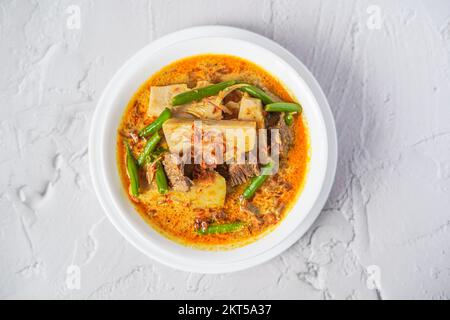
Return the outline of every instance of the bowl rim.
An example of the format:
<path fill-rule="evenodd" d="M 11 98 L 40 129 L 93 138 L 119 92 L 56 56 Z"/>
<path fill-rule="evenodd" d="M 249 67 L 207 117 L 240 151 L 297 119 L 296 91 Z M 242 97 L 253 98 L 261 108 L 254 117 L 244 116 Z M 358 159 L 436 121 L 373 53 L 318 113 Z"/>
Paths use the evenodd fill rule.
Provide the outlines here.
<path fill-rule="evenodd" d="M 158 255 L 162 249 L 154 247 L 150 252 L 149 247 L 143 244 L 142 234 L 137 234 L 123 216 L 121 218 L 113 213 L 117 209 L 109 203 L 109 199 L 102 191 L 102 181 L 98 174 L 102 170 L 98 170 L 101 158 L 101 154 L 96 151 L 98 144 L 95 127 L 100 117 L 100 108 L 96 108 L 92 121 L 89 142 L 89 160 L 91 175 L 95 191 L 104 211 L 113 224 L 126 239 L 148 256 L 159 262 L 177 269 L 194 272 L 211 273 L 219 273 L 236 271 L 251 267 L 269 260 L 289 247 L 303 235 L 317 217 L 321 210 L 329 194 L 334 178 L 337 160 L 337 142 L 334 121 L 326 98 L 316 80 L 301 62 L 285 49 L 274 42 L 264 37 L 248 31 L 236 28 L 219 26 L 205 26 L 186 29 L 170 34 L 150 43 L 129 59 L 116 73 L 104 90 L 102 95 L 98 102 L 98 106 L 102 105 L 106 99 L 105 94 L 109 90 L 117 75 L 124 71 L 135 58 L 150 49 L 157 50 L 170 46 L 182 41 L 198 39 L 206 37 L 211 38 L 223 37 L 246 42 L 263 48 L 278 56 L 296 71 L 306 83 L 315 98 L 325 125 L 327 145 L 327 158 L 325 174 L 319 194 L 315 200 L 314 206 L 308 212 L 297 228 L 288 235 L 279 243 L 275 244 L 263 252 L 255 256 L 226 263 L 194 265 L 177 261 L 176 257 L 169 258 L 163 255 Z"/>

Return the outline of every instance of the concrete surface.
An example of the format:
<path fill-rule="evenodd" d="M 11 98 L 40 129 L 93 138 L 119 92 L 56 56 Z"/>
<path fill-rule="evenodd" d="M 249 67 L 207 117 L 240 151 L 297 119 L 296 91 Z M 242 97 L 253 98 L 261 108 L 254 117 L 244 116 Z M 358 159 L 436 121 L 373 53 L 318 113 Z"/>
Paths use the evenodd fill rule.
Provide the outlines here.
<path fill-rule="evenodd" d="M 448 299 L 450 295 L 450 1 L 353 1 L 349 0 L 299 1 L 252 0 L 156 1 L 82 0 L 60 1 L 22 1 L 0 0 L 0 207 L 0 298 L 148 298 L 152 299 L 175 298 L 395 299 L 402 298 Z M 265 264 L 249 270 L 227 275 L 202 275 L 179 272 L 153 262 L 125 241 L 105 217 L 94 194 L 89 176 L 87 143 L 90 120 L 101 92 L 112 75 L 131 55 L 154 39 L 185 27 L 205 24 L 222 24 L 246 28 L 269 37 L 286 47 L 307 65 L 321 84 L 330 102 L 337 123 L 340 151 L 337 175 L 331 196 L 319 219 L 305 236 L 285 253 Z"/>

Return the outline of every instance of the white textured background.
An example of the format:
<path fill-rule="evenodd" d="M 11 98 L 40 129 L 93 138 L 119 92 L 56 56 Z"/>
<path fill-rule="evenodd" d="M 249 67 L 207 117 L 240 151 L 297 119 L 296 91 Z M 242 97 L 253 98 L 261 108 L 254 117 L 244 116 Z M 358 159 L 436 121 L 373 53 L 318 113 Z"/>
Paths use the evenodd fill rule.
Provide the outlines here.
<path fill-rule="evenodd" d="M 315 1 L 208 0 L 200 1 L 98 1 L 21 1 L 0 0 L 0 298 L 272 298 L 341 299 L 450 298 L 450 1 L 421 1 L 333 0 Z M 202 275 L 179 272 L 153 262 L 125 241 L 105 217 L 94 194 L 89 175 L 87 142 L 90 120 L 101 92 L 112 75 L 131 55 L 154 39 L 185 27 L 203 24 L 223 24 L 245 28 L 268 36 L 287 48 L 303 61 L 318 79 L 328 98 L 337 123 L 340 150 L 337 175 L 331 196 L 319 219 L 305 236 L 285 253 L 265 264 L 247 271 L 223 275 Z M 65 283 L 68 265 L 78 265 L 81 269 L 81 289 L 69 290 Z M 81 10 L 81 29 L 67 28 L 69 5 L 77 5 Z M 381 9 L 382 24 L 380 29 L 369 29 L 367 24 L 371 4 Z M 373 290 L 366 285 L 372 268 L 380 271 L 380 290 Z"/>

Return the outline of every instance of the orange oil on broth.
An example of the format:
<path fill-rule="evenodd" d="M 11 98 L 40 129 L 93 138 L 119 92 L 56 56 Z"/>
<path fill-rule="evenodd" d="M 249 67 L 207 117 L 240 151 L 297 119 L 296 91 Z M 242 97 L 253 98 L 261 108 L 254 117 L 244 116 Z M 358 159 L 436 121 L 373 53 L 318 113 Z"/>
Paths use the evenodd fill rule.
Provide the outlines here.
<path fill-rule="evenodd" d="M 169 195 L 161 195 L 159 200 L 152 203 L 135 202 L 127 192 L 128 196 L 141 216 L 154 228 L 167 237 L 181 244 L 209 250 L 228 249 L 250 243 L 274 229 L 281 221 L 295 203 L 304 185 L 309 159 L 309 139 L 306 125 L 304 120 L 301 116 L 296 118 L 293 125 L 295 141 L 289 152 L 287 159 L 281 161 L 278 174 L 269 178 L 257 192 L 252 201 L 261 211 L 265 215 L 262 223 L 248 213 L 242 212 L 239 207 L 239 197 L 245 188 L 245 184 L 238 187 L 231 193 L 227 194 L 224 209 L 227 219 L 221 223 L 232 222 L 237 220 L 246 222 L 246 226 L 241 231 L 225 234 L 200 235 L 195 232 L 194 227 L 195 218 L 200 214 L 206 214 L 198 209 L 191 208 L 188 204 L 175 201 Z M 121 179 L 125 192 L 129 190 L 129 180 L 126 172 L 125 151 L 122 133 L 131 129 L 139 130 L 154 120 L 146 116 L 151 86 L 161 86 L 182 83 L 186 83 L 192 88 L 198 80 L 207 80 L 214 83 L 234 79 L 256 85 L 286 101 L 294 102 L 293 98 L 277 79 L 258 66 L 246 60 L 234 56 L 209 54 L 190 57 L 175 62 L 163 68 L 147 80 L 138 90 L 130 101 L 122 118 L 117 137 L 117 160 Z M 140 143 L 132 147 L 136 157 L 141 151 L 144 144 Z M 282 187 L 285 183 L 290 184 L 291 188 L 287 190 Z M 275 208 L 284 207 L 275 214 Z"/>

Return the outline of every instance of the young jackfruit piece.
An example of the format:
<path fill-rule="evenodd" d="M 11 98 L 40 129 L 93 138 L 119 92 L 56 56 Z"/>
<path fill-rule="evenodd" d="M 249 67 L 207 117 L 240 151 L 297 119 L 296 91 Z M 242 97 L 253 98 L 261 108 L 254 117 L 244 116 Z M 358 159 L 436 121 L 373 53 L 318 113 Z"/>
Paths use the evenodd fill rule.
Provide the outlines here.
<path fill-rule="evenodd" d="M 204 150 L 209 147 L 209 144 L 215 144 L 219 143 L 225 147 L 226 158 L 239 156 L 252 150 L 256 144 L 256 125 L 255 121 L 228 120 L 197 120 L 191 119 L 171 118 L 163 124 L 163 132 L 170 151 L 176 154 L 183 154 L 188 150 L 195 150 L 201 146 Z"/>
<path fill-rule="evenodd" d="M 182 203 L 189 203 L 194 208 L 219 208 L 224 206 L 226 194 L 226 182 L 225 178 L 216 172 L 212 172 L 211 175 L 206 178 L 198 179 L 194 179 L 191 187 L 189 191 L 179 191 L 171 189 L 165 196 L 170 198 L 171 200 Z M 161 195 L 155 188 L 151 188 L 139 195 L 139 200 L 145 203 L 153 203 L 161 199 Z"/>
<path fill-rule="evenodd" d="M 242 98 L 240 102 L 239 112 L 238 119 L 241 120 L 251 120 L 256 121 L 257 129 L 261 129 L 265 128 L 265 119 L 263 113 L 263 109 L 262 105 L 261 100 L 255 98 L 251 98 L 246 93 Z"/>
<path fill-rule="evenodd" d="M 189 90 L 186 84 L 173 84 L 175 85 L 161 86 L 151 86 L 150 91 L 149 105 L 147 111 L 147 115 L 157 117 L 166 107 L 172 109 L 171 101 L 173 97 L 179 94 Z"/>

